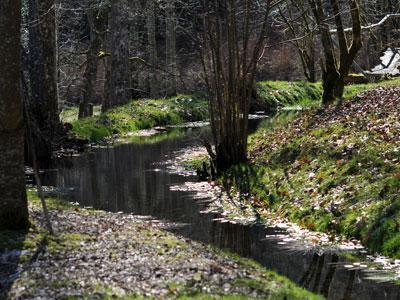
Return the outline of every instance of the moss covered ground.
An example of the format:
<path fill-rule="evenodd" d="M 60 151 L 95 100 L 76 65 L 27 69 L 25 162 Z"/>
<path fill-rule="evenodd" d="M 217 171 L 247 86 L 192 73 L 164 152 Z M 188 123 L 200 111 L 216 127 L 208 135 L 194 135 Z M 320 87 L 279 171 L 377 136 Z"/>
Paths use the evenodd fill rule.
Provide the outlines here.
<path fill-rule="evenodd" d="M 236 167 L 226 174 L 225 178 L 244 194 L 254 194 L 253 205 L 268 209 L 310 229 L 358 239 L 372 251 L 396 258 L 400 258 L 400 88 L 394 86 L 400 82 L 397 80 L 349 99 L 340 107 L 318 108 L 302 112 L 296 118 L 286 118 L 284 122 L 278 122 L 272 129 L 269 121 L 250 137 L 250 164 Z M 352 86 L 346 93 L 352 95 L 362 89 L 374 88 L 374 85 Z"/>
<path fill-rule="evenodd" d="M 253 261 L 174 235 L 163 229 L 165 225 L 152 219 L 117 213 L 110 213 L 87 209 L 55 199 L 47 199 L 56 236 L 48 235 L 45 229 L 38 197 L 30 190 L 29 197 L 31 228 L 24 232 L 0 232 L 0 299 L 7 299 L 199 299 L 320 299 L 322 298 L 299 287 L 291 281 L 268 270 Z"/>

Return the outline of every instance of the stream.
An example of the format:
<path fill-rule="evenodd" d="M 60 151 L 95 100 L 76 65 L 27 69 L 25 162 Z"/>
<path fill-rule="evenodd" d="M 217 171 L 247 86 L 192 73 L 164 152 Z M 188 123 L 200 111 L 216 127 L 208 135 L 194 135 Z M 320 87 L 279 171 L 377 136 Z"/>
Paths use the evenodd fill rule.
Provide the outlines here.
<path fill-rule="evenodd" d="M 171 166 L 165 162 L 172 159 L 182 150 L 200 145 L 201 138 L 209 136 L 209 128 L 203 127 L 174 129 L 156 136 L 137 138 L 132 142 L 111 147 L 100 147 L 79 156 L 54 160 L 53 166 L 54 172 L 46 174 L 47 184 L 56 186 L 60 197 L 87 206 L 106 211 L 130 213 L 147 216 L 167 222 L 168 226 L 167 230 L 190 239 L 214 245 L 254 259 L 269 269 L 276 271 L 311 291 L 322 294 L 329 299 L 400 299 L 400 286 L 384 279 L 391 276 L 390 272 L 373 270 L 355 265 L 349 269 L 348 253 L 329 250 L 317 249 L 296 241 L 287 242 L 285 228 L 269 228 L 259 224 L 246 225 L 217 221 L 218 215 L 204 212 L 210 199 L 198 197 L 195 192 L 177 190 L 170 187 L 197 180 L 196 176 L 190 172 L 171 170 Z"/>

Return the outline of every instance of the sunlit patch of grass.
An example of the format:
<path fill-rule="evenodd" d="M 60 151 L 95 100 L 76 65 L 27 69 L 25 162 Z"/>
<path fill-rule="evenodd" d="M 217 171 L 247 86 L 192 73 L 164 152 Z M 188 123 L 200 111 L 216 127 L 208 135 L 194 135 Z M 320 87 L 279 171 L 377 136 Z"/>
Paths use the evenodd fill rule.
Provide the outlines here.
<path fill-rule="evenodd" d="M 158 126 L 177 125 L 187 122 L 202 121 L 208 119 L 208 114 L 207 101 L 198 96 L 177 95 L 179 96 L 166 99 L 156 99 L 134 100 L 125 105 L 114 108 L 107 112 L 96 116 L 74 121 L 72 122 L 73 128 L 73 132 L 78 136 L 89 140 L 93 142 L 98 142 L 115 134 L 122 135 L 127 133 Z"/>
<path fill-rule="evenodd" d="M 278 81 L 265 81 L 257 84 L 259 96 L 265 101 L 267 106 L 272 110 L 274 110 L 278 108 L 294 106 L 307 107 L 314 105 L 318 105 L 322 97 L 322 88 L 320 83 L 309 83 L 301 81 L 294 82 Z"/>

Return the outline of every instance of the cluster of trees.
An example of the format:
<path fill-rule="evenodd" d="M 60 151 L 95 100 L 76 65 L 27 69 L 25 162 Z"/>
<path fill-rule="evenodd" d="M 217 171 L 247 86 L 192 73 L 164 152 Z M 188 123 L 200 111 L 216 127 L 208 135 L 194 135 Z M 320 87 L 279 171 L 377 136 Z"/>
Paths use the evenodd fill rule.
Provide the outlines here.
<path fill-rule="evenodd" d="M 208 91 L 210 111 L 215 147 L 207 147 L 218 171 L 224 171 L 231 166 L 245 161 L 247 153 L 247 126 L 250 102 L 255 92 L 255 82 L 260 79 L 275 79 L 268 70 L 292 63 L 300 65 L 305 79 L 313 82 L 322 79 L 324 89 L 323 104 L 329 104 L 342 97 L 346 77 L 353 68 L 367 67 L 388 47 L 395 47 L 400 33 L 399 2 L 394 0 L 190 0 L 21 0 L 1 0 L 0 30 L 3 41 L 0 47 L 0 190 L 3 196 L 0 202 L 0 227 L 19 228 L 27 225 L 27 213 L 24 183 L 24 161 L 44 161 L 50 157 L 59 140 L 65 133 L 59 118 L 60 103 L 79 103 L 79 118 L 92 115 L 92 103 L 101 103 L 104 111 L 135 98 L 169 96 L 184 91 L 202 88 Z M 286 57 L 279 59 L 286 50 L 299 55 L 288 62 Z M 359 53 L 364 41 L 374 51 Z"/>

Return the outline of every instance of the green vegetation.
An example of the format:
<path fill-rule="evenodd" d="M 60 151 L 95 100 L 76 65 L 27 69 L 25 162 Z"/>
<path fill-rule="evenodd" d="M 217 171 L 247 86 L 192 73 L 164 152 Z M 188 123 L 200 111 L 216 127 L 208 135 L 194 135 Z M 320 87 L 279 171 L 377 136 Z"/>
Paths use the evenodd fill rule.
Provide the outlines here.
<path fill-rule="evenodd" d="M 93 142 L 98 142 L 115 134 L 122 135 L 144 129 L 149 129 L 157 126 L 176 125 L 188 122 L 201 121 L 207 119 L 208 113 L 207 102 L 203 99 L 199 97 L 181 95 L 167 99 L 159 99 L 135 100 L 125 105 L 113 109 L 105 113 L 93 117 L 72 121 L 73 131 L 79 137 L 87 139 Z M 64 112 L 65 115 L 71 116 L 71 112 Z"/>
<path fill-rule="evenodd" d="M 200 121 L 205 121 L 208 117 L 207 101 L 202 96 L 198 96 L 179 95 L 168 99 L 156 99 L 134 100 L 127 104 L 113 109 L 106 113 L 101 114 L 99 105 L 95 107 L 95 112 L 93 117 L 77 120 L 78 108 L 68 108 L 62 112 L 61 117 L 64 122 L 71 122 L 73 126 L 72 132 L 81 138 L 87 139 L 92 142 L 99 142 L 115 134 L 123 136 L 129 133 L 158 126 L 177 125 L 187 122 Z M 322 87 L 320 83 L 274 81 L 258 82 L 258 90 L 260 98 L 264 101 L 267 108 L 272 111 L 279 108 L 290 109 L 306 107 L 315 107 L 320 104 L 322 93 Z M 354 96 L 358 93 L 367 89 L 371 89 L 377 86 L 392 86 L 400 83 L 400 79 L 378 83 L 350 85 L 346 87 L 345 94 L 345 98 L 350 98 Z"/>
<path fill-rule="evenodd" d="M 322 94 L 322 85 L 319 83 L 311 83 L 300 81 L 296 82 L 278 81 L 266 81 L 264 82 L 259 82 L 257 86 L 258 88 L 259 97 L 265 101 L 266 106 L 270 108 L 270 110 L 275 110 L 278 108 L 286 108 L 307 107 L 315 105 L 318 105 L 321 100 Z"/>
<path fill-rule="evenodd" d="M 279 108 L 290 109 L 297 109 L 307 107 L 315 107 L 320 105 L 323 91 L 321 83 L 311 83 L 300 81 L 291 82 L 283 81 L 266 81 L 264 82 L 259 82 L 257 86 L 260 98 L 264 100 L 266 104 L 271 110 L 275 110 Z M 344 96 L 345 99 L 349 99 L 357 95 L 358 93 L 378 87 L 386 87 L 395 86 L 400 84 L 400 79 L 398 78 L 393 80 L 389 80 L 377 83 L 355 84 L 347 85 L 345 89 Z"/>
<path fill-rule="evenodd" d="M 253 205 L 260 205 L 309 229 L 343 235 L 349 238 L 357 238 L 372 251 L 400 259 L 400 165 L 398 111 L 400 103 L 396 93 L 388 88 L 385 93 L 377 90 L 347 101 L 342 109 L 328 108 L 324 115 L 318 110 L 305 111 L 293 120 L 285 117 L 271 131 L 270 121 L 250 138 L 251 164 L 234 167 L 221 180 L 229 179 L 233 186 L 244 194 L 249 192 L 255 196 Z M 346 91 L 348 96 L 367 88 L 373 88 L 375 84 L 353 86 Z M 383 83 L 387 86 L 399 84 L 400 80 Z"/>

